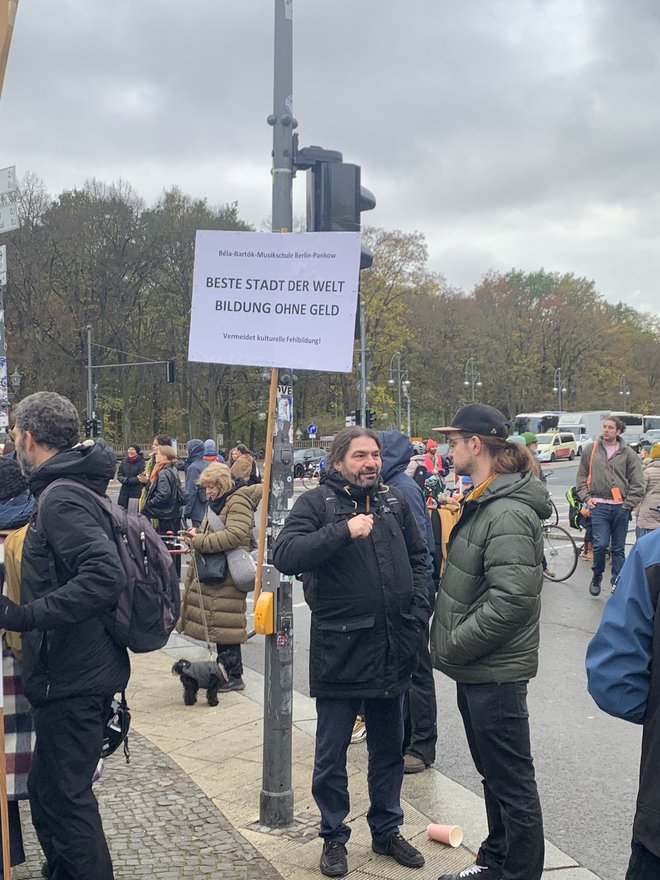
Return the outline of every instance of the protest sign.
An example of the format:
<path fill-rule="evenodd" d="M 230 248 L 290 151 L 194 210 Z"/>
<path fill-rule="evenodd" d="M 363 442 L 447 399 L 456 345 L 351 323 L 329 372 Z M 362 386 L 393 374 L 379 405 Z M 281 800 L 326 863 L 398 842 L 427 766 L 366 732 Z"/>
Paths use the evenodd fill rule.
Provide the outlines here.
<path fill-rule="evenodd" d="M 352 368 L 361 242 L 359 233 L 259 233 L 220 231 L 197 231 L 196 239 L 189 349 L 189 361 L 269 367 L 283 366 L 324 371 L 350 372 Z"/>

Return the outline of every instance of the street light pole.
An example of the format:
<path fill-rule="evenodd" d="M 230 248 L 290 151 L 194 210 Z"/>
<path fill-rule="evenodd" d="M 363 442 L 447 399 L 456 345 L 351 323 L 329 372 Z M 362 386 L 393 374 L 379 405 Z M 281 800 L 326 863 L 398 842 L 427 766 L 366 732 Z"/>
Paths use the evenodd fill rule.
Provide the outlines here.
<path fill-rule="evenodd" d="M 407 417 L 407 432 L 409 437 L 411 430 L 410 407 L 410 392 L 411 382 L 408 377 L 408 372 L 407 368 L 402 368 L 401 359 L 402 356 L 400 352 L 395 352 L 390 359 L 388 385 L 393 388 L 396 383 L 397 391 L 397 407 L 396 411 L 397 421 L 397 430 L 402 430 L 402 423 L 403 419 L 401 395 L 403 394 L 406 399 Z M 394 366 L 396 361 L 396 369 Z"/>
<path fill-rule="evenodd" d="M 619 390 L 619 394 L 622 398 L 622 407 L 623 411 L 628 411 L 628 407 L 630 403 L 631 390 L 625 373 L 621 375 Z"/>
<path fill-rule="evenodd" d="M 471 388 L 471 402 L 475 402 L 475 387 L 482 387 L 482 383 L 480 377 L 480 373 L 475 370 L 475 361 L 474 357 L 469 357 L 465 365 L 464 374 L 465 374 L 464 385 Z"/>
<path fill-rule="evenodd" d="M 562 401 L 562 394 L 567 392 L 567 388 L 564 386 L 562 378 L 562 371 L 561 367 L 557 367 L 554 374 L 553 390 L 558 396 L 558 410 L 563 412 Z"/>

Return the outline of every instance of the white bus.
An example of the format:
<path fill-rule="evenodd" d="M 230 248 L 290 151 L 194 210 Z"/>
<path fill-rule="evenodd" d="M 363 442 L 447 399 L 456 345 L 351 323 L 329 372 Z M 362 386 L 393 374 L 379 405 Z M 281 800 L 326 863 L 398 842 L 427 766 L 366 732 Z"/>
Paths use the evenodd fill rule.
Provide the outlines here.
<path fill-rule="evenodd" d="M 562 412 L 558 411 L 547 411 L 543 412 L 520 413 L 513 419 L 513 429 L 512 433 L 520 435 L 526 432 L 531 432 L 536 434 L 548 432 L 551 428 L 556 428 Z"/>

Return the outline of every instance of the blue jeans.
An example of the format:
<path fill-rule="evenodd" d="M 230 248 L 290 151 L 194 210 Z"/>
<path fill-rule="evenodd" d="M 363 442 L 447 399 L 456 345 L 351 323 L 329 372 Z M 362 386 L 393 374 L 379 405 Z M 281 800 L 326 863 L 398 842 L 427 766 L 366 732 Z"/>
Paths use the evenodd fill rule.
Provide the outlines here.
<path fill-rule="evenodd" d="M 597 503 L 591 513 L 594 546 L 593 550 L 594 556 L 592 571 L 594 575 L 602 575 L 605 569 L 607 548 L 611 545 L 611 583 L 615 584 L 625 560 L 625 542 L 631 513 L 620 504 L 609 504 Z"/>
<path fill-rule="evenodd" d="M 361 706 L 367 729 L 369 809 L 367 819 L 374 841 L 384 844 L 403 824 L 403 812 L 400 805 L 400 795 L 403 778 L 403 758 L 402 754 L 403 732 L 403 697 L 377 699 L 350 698 L 346 699 L 316 698 L 317 726 L 315 760 L 312 783 L 312 793 L 321 813 L 320 836 L 326 840 L 348 841 L 351 831 L 344 821 L 350 810 L 346 764 L 346 753 L 350 742 L 353 725 Z"/>
<path fill-rule="evenodd" d="M 527 704 L 527 682 L 473 684 L 457 683 L 457 699 L 471 753 L 477 770 L 482 776 L 489 834 L 481 844 L 477 857 L 477 864 L 490 868 L 495 877 L 505 880 L 541 880 L 544 861 L 544 838 L 541 808 L 536 784 L 531 750 Z"/>

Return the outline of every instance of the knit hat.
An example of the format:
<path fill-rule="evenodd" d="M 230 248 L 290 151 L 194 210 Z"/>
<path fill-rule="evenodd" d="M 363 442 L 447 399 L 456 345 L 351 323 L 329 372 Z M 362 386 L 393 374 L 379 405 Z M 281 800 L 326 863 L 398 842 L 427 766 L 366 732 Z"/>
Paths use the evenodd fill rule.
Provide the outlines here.
<path fill-rule="evenodd" d="M 438 443 L 437 442 L 437 441 L 433 439 L 428 439 L 430 440 L 427 440 L 425 448 L 428 453 L 431 449 L 437 448 Z"/>
<path fill-rule="evenodd" d="M 27 489 L 27 483 L 22 473 L 19 465 L 16 459 L 1 456 L 0 459 L 0 502 L 18 496 Z"/>
<path fill-rule="evenodd" d="M 526 431 L 528 432 L 523 432 L 521 436 L 524 438 L 526 446 L 529 446 L 533 444 L 538 442 L 536 434 L 532 432 Z"/>
<path fill-rule="evenodd" d="M 140 455 L 141 451 L 141 447 L 137 444 L 129 444 L 127 448 L 128 449 L 133 448 L 138 455 Z"/>
<path fill-rule="evenodd" d="M 652 460 L 656 460 L 660 459 L 660 442 L 656 442 L 650 449 L 650 457 Z"/>
<path fill-rule="evenodd" d="M 204 456 L 211 455 L 217 455 L 217 451 L 215 443 L 212 439 L 207 439 L 204 443 Z"/>
<path fill-rule="evenodd" d="M 236 479 L 248 480 L 252 471 L 254 460 L 252 456 L 248 454 L 243 454 L 237 459 L 231 467 L 231 474 Z"/>

